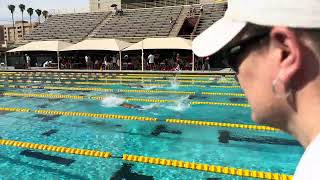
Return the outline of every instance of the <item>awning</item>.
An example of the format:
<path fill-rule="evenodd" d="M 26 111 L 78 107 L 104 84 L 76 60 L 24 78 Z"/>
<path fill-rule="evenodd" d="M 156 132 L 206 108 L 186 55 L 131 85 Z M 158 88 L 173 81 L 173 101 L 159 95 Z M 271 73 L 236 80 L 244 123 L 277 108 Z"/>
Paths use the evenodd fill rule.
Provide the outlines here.
<path fill-rule="evenodd" d="M 61 51 L 71 51 L 90 50 L 96 50 L 115 51 L 120 51 L 127 47 L 128 47 L 132 44 L 121 40 L 115 39 L 87 39 L 89 40 L 85 40 L 73 45 L 66 48 Z"/>
<path fill-rule="evenodd" d="M 141 41 L 132 45 L 122 51 L 136 50 L 147 49 L 175 49 L 192 50 L 192 42 L 193 41 L 178 37 L 174 37 L 170 38 L 171 37 L 167 38 L 148 38 Z"/>
<path fill-rule="evenodd" d="M 24 51 L 22 52 L 35 51 L 51 51 L 58 52 L 67 47 L 72 45 L 71 43 L 60 41 L 35 41 L 21 46 L 8 51 L 6 52 L 19 52 Z"/>

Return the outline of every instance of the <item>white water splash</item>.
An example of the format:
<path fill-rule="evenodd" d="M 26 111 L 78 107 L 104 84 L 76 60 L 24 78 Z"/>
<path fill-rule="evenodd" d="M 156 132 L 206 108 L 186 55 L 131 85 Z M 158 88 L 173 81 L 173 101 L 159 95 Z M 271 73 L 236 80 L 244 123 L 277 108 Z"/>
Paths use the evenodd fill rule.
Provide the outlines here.
<path fill-rule="evenodd" d="M 177 79 L 177 77 L 174 77 L 174 79 L 170 81 L 171 86 L 167 89 L 178 89 L 178 88 L 180 84 L 180 83 Z"/>
<path fill-rule="evenodd" d="M 147 110 L 159 107 L 159 104 L 151 104 L 149 105 L 141 106 L 142 111 L 143 110 Z"/>
<path fill-rule="evenodd" d="M 160 86 L 144 86 L 144 88 L 142 89 L 148 90 L 152 90 L 158 88 Z"/>
<path fill-rule="evenodd" d="M 164 108 L 178 112 L 182 112 L 186 110 L 190 107 L 190 105 L 188 101 L 188 96 L 184 97 L 183 97 L 177 100 L 176 103 L 175 103 L 172 105 L 163 106 Z"/>
<path fill-rule="evenodd" d="M 118 97 L 114 95 L 108 95 L 104 98 L 103 98 L 102 102 L 101 100 L 103 106 L 106 107 L 116 107 L 120 105 L 125 102 L 125 99 L 123 98 Z"/>

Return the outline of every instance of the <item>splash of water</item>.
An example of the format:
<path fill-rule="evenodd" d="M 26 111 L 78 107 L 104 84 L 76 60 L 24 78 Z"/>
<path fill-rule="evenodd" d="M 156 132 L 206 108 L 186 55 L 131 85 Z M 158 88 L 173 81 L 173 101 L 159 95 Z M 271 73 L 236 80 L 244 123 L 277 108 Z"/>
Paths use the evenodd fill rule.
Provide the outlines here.
<path fill-rule="evenodd" d="M 188 101 L 188 96 L 184 96 L 186 97 L 183 97 L 179 99 L 174 103 L 176 104 L 171 105 L 167 106 L 169 105 L 163 106 L 164 108 L 178 112 L 182 112 L 186 110 L 190 107 L 190 105 Z"/>
<path fill-rule="evenodd" d="M 158 88 L 158 86 L 144 86 L 144 88 L 142 89 L 148 90 L 152 90 Z"/>
<path fill-rule="evenodd" d="M 159 104 L 151 104 L 149 105 L 141 106 L 142 108 L 142 110 L 147 110 L 159 107 Z"/>
<path fill-rule="evenodd" d="M 178 89 L 178 88 L 180 84 L 179 80 L 178 82 L 176 75 L 173 80 L 170 81 L 171 86 L 167 89 Z"/>
<path fill-rule="evenodd" d="M 101 100 L 103 106 L 106 107 L 116 107 L 120 105 L 126 101 L 124 100 L 126 99 L 122 98 L 112 95 L 106 95 L 106 97 L 104 97 L 102 101 Z"/>

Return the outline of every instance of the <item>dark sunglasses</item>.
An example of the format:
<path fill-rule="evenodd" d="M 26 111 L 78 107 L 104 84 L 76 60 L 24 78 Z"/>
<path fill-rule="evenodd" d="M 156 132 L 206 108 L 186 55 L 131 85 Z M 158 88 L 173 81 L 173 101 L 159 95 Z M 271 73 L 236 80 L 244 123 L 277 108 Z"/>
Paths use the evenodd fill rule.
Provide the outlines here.
<path fill-rule="evenodd" d="M 266 32 L 261 33 L 245 39 L 223 50 L 222 49 L 223 63 L 227 66 L 231 68 L 231 69 L 237 73 L 238 73 L 240 64 L 238 59 L 242 53 L 244 53 L 246 48 L 251 45 L 258 42 L 262 39 L 268 36 L 270 31 L 266 31 Z"/>

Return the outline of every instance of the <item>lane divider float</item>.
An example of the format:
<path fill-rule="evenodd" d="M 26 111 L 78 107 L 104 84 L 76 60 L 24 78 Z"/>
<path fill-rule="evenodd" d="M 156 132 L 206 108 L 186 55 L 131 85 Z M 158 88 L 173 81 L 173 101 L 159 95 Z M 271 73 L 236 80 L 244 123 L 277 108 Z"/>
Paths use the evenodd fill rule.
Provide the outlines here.
<path fill-rule="evenodd" d="M 38 114 L 51 115 L 58 115 L 71 116 L 75 116 L 92 117 L 96 118 L 115 119 L 129 120 L 146 121 L 155 121 L 159 120 L 157 118 L 149 117 L 134 116 L 130 116 L 111 114 L 103 114 L 95 113 L 77 112 L 69 112 L 50 110 L 34 110 L 33 112 Z"/>
<path fill-rule="evenodd" d="M 82 149 L 76 148 L 72 148 L 60 146 L 56 146 L 43 144 L 39 144 L 26 142 L 11 140 L 1 139 L 0 141 L 0 145 L 6 146 L 10 146 L 22 148 L 33 149 L 46 151 L 64 153 L 69 154 L 73 154 L 78 155 L 95 157 L 102 158 L 110 158 L 112 154 L 110 152 L 106 152 L 93 150 Z"/>
<path fill-rule="evenodd" d="M 133 162 L 137 162 L 142 163 L 159 165 L 164 166 L 180 168 L 189 169 L 208 172 L 223 174 L 225 174 L 235 176 L 246 177 L 262 179 L 277 180 L 292 180 L 292 175 L 282 174 L 252 170 L 244 169 L 229 167 L 221 166 L 206 164 L 192 162 L 188 162 L 170 159 L 155 158 L 155 157 L 140 156 L 128 154 L 123 154 L 122 159 L 126 161 Z"/>
<path fill-rule="evenodd" d="M 226 127 L 231 128 L 249 129 L 263 131 L 280 131 L 279 129 L 267 126 L 254 125 L 244 124 L 226 123 L 219 122 L 203 121 L 190 120 L 174 119 L 166 119 L 167 124 L 168 123 L 181 124 L 191 125 L 206 126 Z"/>
<path fill-rule="evenodd" d="M 48 115 L 54 115 L 73 116 L 92 117 L 96 118 L 115 119 L 131 120 L 144 121 L 152 122 L 157 121 L 162 121 L 157 118 L 150 117 L 132 116 L 119 115 L 111 114 L 101 114 L 82 112 L 67 112 L 63 111 L 47 110 L 35 110 L 33 111 L 27 108 L 14 108 L 0 107 L 0 111 L 21 112 L 31 112 L 39 114 Z M 219 122 L 204 121 L 196 120 L 188 120 L 176 119 L 170 118 L 172 119 L 167 119 L 163 122 L 174 124 L 192 125 L 205 126 L 210 126 L 223 127 L 232 128 L 247 129 L 261 131 L 278 131 L 280 130 L 272 127 L 256 125 L 244 124 L 225 123 Z"/>
<path fill-rule="evenodd" d="M 249 104 L 233 103 L 217 102 L 204 102 L 194 101 L 189 103 L 192 105 L 214 105 L 225 106 L 229 106 L 240 107 L 249 108 L 250 106 Z"/>
<path fill-rule="evenodd" d="M 229 93 L 215 92 L 203 92 L 200 94 L 207 95 L 222 96 L 234 96 L 243 97 L 246 95 L 242 93 Z"/>

